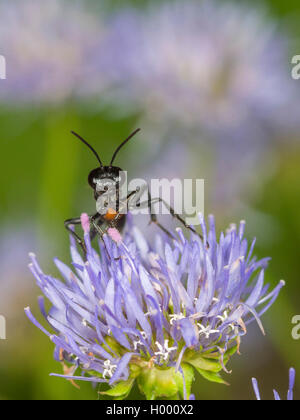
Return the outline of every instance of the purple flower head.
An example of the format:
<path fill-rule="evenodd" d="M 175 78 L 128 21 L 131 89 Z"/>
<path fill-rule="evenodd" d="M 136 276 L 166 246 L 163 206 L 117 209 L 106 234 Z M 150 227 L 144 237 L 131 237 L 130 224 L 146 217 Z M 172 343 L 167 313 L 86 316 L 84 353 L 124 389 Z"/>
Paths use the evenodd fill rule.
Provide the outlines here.
<path fill-rule="evenodd" d="M 31 255 L 30 268 L 46 298 L 53 304 L 50 312 L 46 312 L 43 298 L 39 299 L 41 310 L 48 324 L 54 332 L 50 333 L 35 319 L 27 307 L 26 313 L 30 320 L 49 336 L 56 346 L 55 356 L 57 360 L 65 362 L 67 374 L 58 376 L 95 382 L 109 382 L 116 397 L 120 381 L 128 386 L 127 395 L 135 379 L 147 397 L 183 395 L 189 399 L 194 369 L 207 379 L 216 382 L 224 382 L 218 373 L 223 369 L 227 372 L 226 365 L 231 354 L 238 350 L 241 338 L 246 333 L 248 324 L 255 319 L 263 331 L 260 317 L 274 302 L 284 282 L 280 282 L 271 292 L 264 282 L 264 272 L 269 258 L 258 260 L 253 256 L 254 240 L 250 245 L 244 237 L 245 221 L 238 228 L 233 225 L 217 239 L 214 218 L 210 215 L 208 228 L 200 215 L 203 239 L 193 233 L 188 240 L 178 228 L 172 239 L 158 235 L 151 246 L 137 228 L 131 224 L 121 240 L 113 231 L 99 243 L 100 253 L 91 246 L 89 231 L 85 225 L 86 261 L 82 258 L 71 238 L 72 269 L 57 259 L 55 263 L 64 281 L 44 274 L 39 266 L 35 256 Z M 167 381 L 173 384 L 167 387 L 160 385 Z"/>
<path fill-rule="evenodd" d="M 289 387 L 287 395 L 287 400 L 293 400 L 293 390 L 295 383 L 295 374 L 296 376 L 295 370 L 294 368 L 290 368 L 289 373 Z M 256 378 L 252 378 L 252 381 L 253 387 L 257 400 L 261 400 L 261 397 L 258 385 Z M 281 400 L 281 399 L 277 391 L 275 390 L 273 390 L 275 400 Z"/>

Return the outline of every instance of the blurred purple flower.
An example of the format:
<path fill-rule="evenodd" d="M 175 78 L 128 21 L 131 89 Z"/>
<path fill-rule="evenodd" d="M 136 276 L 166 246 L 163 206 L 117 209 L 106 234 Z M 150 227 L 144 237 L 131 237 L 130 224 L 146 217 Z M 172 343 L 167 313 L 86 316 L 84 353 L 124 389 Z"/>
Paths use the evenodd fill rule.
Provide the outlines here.
<path fill-rule="evenodd" d="M 62 376 L 68 379 L 78 379 L 95 382 L 107 382 L 112 385 L 125 380 L 131 387 L 136 377 L 142 391 L 150 398 L 152 394 L 147 376 L 151 372 L 158 376 L 167 368 L 175 374 L 182 372 L 185 377 L 186 397 L 190 397 L 191 375 L 188 370 L 194 368 L 205 378 L 217 382 L 224 382 L 219 375 L 233 353 L 239 348 L 241 336 L 246 335 L 246 325 L 255 320 L 263 331 L 260 317 L 272 305 L 285 282 L 281 282 L 270 292 L 264 282 L 264 272 L 269 258 L 258 261 L 253 256 L 254 240 L 249 247 L 244 235 L 245 222 L 241 222 L 240 227 L 233 226 L 217 240 L 214 218 L 209 216 L 209 232 L 201 215 L 203 241 L 196 234 L 187 240 L 179 228 L 173 240 L 157 235 L 153 248 L 136 227 L 131 226 L 121 242 L 114 243 L 110 237 L 104 237 L 104 243 L 100 243 L 100 255 L 91 246 L 89 234 L 85 233 L 87 252 L 87 261 L 83 260 L 77 251 L 75 243 L 71 239 L 71 253 L 74 271 L 55 258 L 55 263 L 65 281 L 44 274 L 38 264 L 35 256 L 31 255 L 30 267 L 43 293 L 53 305 L 48 314 L 45 309 L 44 300 L 40 299 L 41 310 L 49 325 L 55 330 L 54 334 L 49 333 L 33 316 L 27 307 L 26 313 L 30 320 L 51 338 L 56 345 L 55 358 L 71 364 Z M 77 369 L 81 370 L 81 375 L 75 376 Z"/>
<path fill-rule="evenodd" d="M 299 86 L 290 76 L 290 59 L 287 39 L 263 9 L 254 8 L 248 5 L 210 0 L 198 2 L 193 0 L 153 3 L 145 10 L 125 9 L 112 17 L 106 39 L 99 48 L 100 53 L 93 57 L 106 86 L 110 86 L 103 96 L 123 113 L 138 112 L 141 117 L 140 124 L 148 140 L 147 151 L 147 162 L 160 161 L 163 142 L 176 143 L 179 139 L 186 148 L 190 163 L 182 169 L 205 179 L 215 186 L 210 202 L 214 207 L 232 211 L 238 200 L 239 205 L 257 191 L 261 182 L 257 183 L 258 173 L 261 181 L 271 174 L 277 159 L 273 156 L 276 142 L 298 139 L 300 117 Z M 192 164 L 198 157 L 202 161 L 193 168 Z"/>
<path fill-rule="evenodd" d="M 126 109 L 144 110 L 146 119 L 166 125 L 168 121 L 173 124 L 196 130 L 198 139 L 202 133 L 222 140 L 235 134 L 236 140 L 242 142 L 245 135 L 253 142 L 261 140 L 266 128 L 277 129 L 281 127 L 290 128 L 291 123 L 296 123 L 299 128 L 299 110 L 295 87 L 289 72 L 289 60 L 285 41 L 262 11 L 232 3 L 222 3 L 210 0 L 201 2 L 165 2 L 140 11 L 133 9 L 121 12 L 111 21 L 109 34 L 99 60 L 99 55 L 94 58 L 99 61 L 100 69 L 111 83 L 113 100 L 118 104 L 122 103 Z"/>
<path fill-rule="evenodd" d="M 287 400 L 293 400 L 293 390 L 295 382 L 295 374 L 296 376 L 295 370 L 294 368 L 290 368 L 289 373 L 289 387 L 287 395 Z M 254 378 L 253 377 L 252 382 L 254 390 L 257 400 L 261 400 L 260 392 L 258 386 L 257 380 Z M 281 399 L 277 391 L 275 390 L 273 390 L 275 400 L 281 400 Z"/>
<path fill-rule="evenodd" d="M 16 0 L 2 1 L 0 7 L 0 52 L 6 57 L 7 65 L 7 80 L 1 84 L 1 93 L 0 100 L 8 103 L 21 104 L 28 101 L 35 103 L 59 103 L 67 99 L 71 99 L 81 94 L 84 95 L 84 85 L 87 81 L 92 71 L 90 65 L 95 46 L 99 44 L 102 35 L 103 27 L 100 20 L 88 12 L 83 2 L 59 0 L 53 0 L 42 4 L 37 0 L 29 0 L 25 2 Z"/>
<path fill-rule="evenodd" d="M 25 230 L 11 226 L 5 228 L 2 224 L 2 230 L 0 240 L 0 263 L 1 267 L 0 290 L 0 313 L 5 314 L 10 320 L 18 317 L 20 313 L 19 310 L 28 299 L 33 290 L 32 283 L 30 276 L 24 275 L 24 267 L 27 261 L 28 247 L 36 248 L 36 241 L 33 232 L 34 226 Z"/>

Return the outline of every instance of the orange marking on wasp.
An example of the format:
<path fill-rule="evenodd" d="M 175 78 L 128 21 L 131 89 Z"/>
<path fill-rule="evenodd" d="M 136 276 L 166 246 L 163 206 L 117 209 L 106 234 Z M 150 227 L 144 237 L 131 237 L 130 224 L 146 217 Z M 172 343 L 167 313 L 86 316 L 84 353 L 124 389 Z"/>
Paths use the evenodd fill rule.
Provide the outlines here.
<path fill-rule="evenodd" d="M 111 221 L 115 219 L 118 213 L 113 209 L 111 208 L 110 207 L 107 211 L 107 212 L 104 217 L 106 221 Z"/>

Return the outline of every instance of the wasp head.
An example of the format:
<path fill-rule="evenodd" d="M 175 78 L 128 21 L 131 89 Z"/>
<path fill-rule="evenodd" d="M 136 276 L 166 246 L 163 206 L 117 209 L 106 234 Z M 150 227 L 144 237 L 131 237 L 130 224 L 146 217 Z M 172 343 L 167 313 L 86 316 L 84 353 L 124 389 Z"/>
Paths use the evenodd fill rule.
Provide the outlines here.
<path fill-rule="evenodd" d="M 88 177 L 88 183 L 93 189 L 97 197 L 105 193 L 113 188 L 119 188 L 121 181 L 121 175 L 122 169 L 118 167 L 110 166 L 103 166 L 95 169 L 91 171 Z"/>

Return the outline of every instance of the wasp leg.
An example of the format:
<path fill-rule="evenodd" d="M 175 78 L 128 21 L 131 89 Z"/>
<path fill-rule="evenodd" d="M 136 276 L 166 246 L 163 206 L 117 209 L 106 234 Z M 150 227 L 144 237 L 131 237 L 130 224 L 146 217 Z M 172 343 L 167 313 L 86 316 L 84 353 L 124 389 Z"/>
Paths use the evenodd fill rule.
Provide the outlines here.
<path fill-rule="evenodd" d="M 84 254 L 86 257 L 86 253 L 87 253 L 85 244 L 83 240 L 71 227 L 72 226 L 81 224 L 81 219 L 79 218 L 71 218 L 73 219 L 69 219 L 64 222 L 64 225 L 67 230 L 73 237 L 76 241 L 79 246 L 81 247 Z"/>
<path fill-rule="evenodd" d="M 110 226 L 108 226 L 105 230 L 101 229 L 101 224 L 103 224 L 103 222 L 101 222 L 100 226 L 97 222 L 98 217 L 95 216 L 91 218 L 91 222 L 93 226 L 93 238 L 98 233 L 102 241 L 103 239 L 103 235 L 106 234 Z M 110 261 L 112 259 L 108 251 L 105 241 L 103 241 L 105 251 Z M 118 258 L 114 258 L 116 261 L 120 259 L 120 257 Z"/>
<path fill-rule="evenodd" d="M 148 190 L 148 200 L 143 202 L 140 202 L 136 203 L 139 209 L 146 208 L 150 209 L 150 215 L 151 219 L 150 223 L 154 223 L 165 233 L 171 238 L 174 239 L 173 235 L 163 226 L 158 222 L 157 217 L 155 213 L 152 213 L 152 204 L 155 204 L 153 203 L 158 202 L 158 199 L 152 199 Z M 129 194 L 127 198 L 127 202 L 129 202 L 129 200 L 137 191 L 133 191 L 133 192 Z"/>
<path fill-rule="evenodd" d="M 179 215 L 175 212 L 175 211 L 166 201 L 159 197 L 159 198 L 152 199 L 150 193 L 148 193 L 148 207 L 150 211 L 151 222 L 155 223 L 157 226 L 172 238 L 173 238 L 173 235 L 158 222 L 156 214 L 152 212 L 152 205 L 156 203 L 161 203 L 165 205 L 165 206 L 169 211 L 173 218 L 177 219 L 178 221 L 184 225 L 184 227 L 200 237 L 203 241 L 203 236 L 196 231 L 192 226 L 188 225 L 184 219 Z"/>
<path fill-rule="evenodd" d="M 81 224 L 81 218 L 79 217 L 75 217 L 77 218 L 67 219 L 64 223 L 64 225 L 67 230 L 73 237 L 76 240 L 77 244 L 81 247 L 84 254 L 86 256 L 87 251 L 86 248 L 84 241 L 71 227 L 72 226 Z M 96 216 L 98 214 L 92 216 L 88 216 L 92 218 Z"/>
<path fill-rule="evenodd" d="M 100 228 L 103 223 L 102 221 L 100 225 L 99 225 L 97 221 L 100 217 L 100 216 L 97 212 L 97 214 L 91 217 L 90 220 L 91 223 L 93 227 L 93 231 L 94 235 L 93 237 L 94 237 L 96 232 L 97 235 L 97 232 L 100 236 L 102 238 L 106 231 Z"/>
<path fill-rule="evenodd" d="M 174 239 L 174 237 L 162 224 L 158 222 L 158 219 L 156 214 L 152 212 L 152 205 L 159 202 L 159 199 L 152 199 L 149 192 L 148 197 L 148 207 L 150 211 L 150 223 L 154 223 L 155 224 L 166 234 L 172 239 Z"/>
<path fill-rule="evenodd" d="M 131 191 L 126 198 L 125 202 L 123 202 L 121 207 L 118 211 L 114 219 L 114 222 L 116 222 L 123 214 L 124 213 L 120 213 L 127 208 L 127 212 L 129 208 L 129 203 L 131 198 L 140 191 L 136 190 L 135 191 Z"/>

